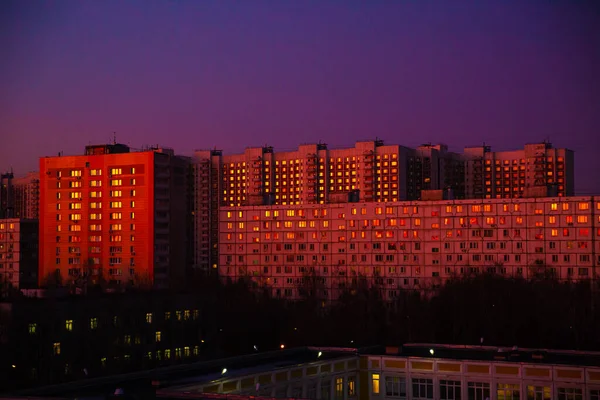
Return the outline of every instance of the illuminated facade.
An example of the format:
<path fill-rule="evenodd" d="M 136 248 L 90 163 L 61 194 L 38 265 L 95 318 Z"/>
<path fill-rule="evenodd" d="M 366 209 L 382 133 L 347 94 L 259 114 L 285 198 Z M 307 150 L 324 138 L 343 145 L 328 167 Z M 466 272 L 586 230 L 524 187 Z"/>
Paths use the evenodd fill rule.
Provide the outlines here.
<path fill-rule="evenodd" d="M 520 276 L 528 278 L 547 272 L 562 280 L 596 279 L 600 259 L 600 199 L 593 197 L 541 198 L 369 203 L 345 203 L 320 205 L 268 206 L 224 208 L 220 210 L 218 271 L 221 277 L 236 280 L 243 277 L 251 279 L 259 285 L 270 289 L 273 295 L 294 299 L 301 298 L 311 292 L 325 299 L 334 299 L 345 289 L 363 283 L 379 285 L 384 298 L 393 299 L 401 289 L 424 289 L 439 286 L 452 276 L 487 272 L 504 276 Z"/>
<path fill-rule="evenodd" d="M 463 400 L 509 400 L 520 399 L 597 400 L 600 396 L 600 369 L 596 366 L 600 355 L 596 352 L 583 352 L 504 348 L 485 346 L 464 346 L 409 344 L 402 347 L 389 347 L 379 352 L 375 350 L 362 352 L 358 349 L 308 348 L 314 354 L 311 360 L 302 360 L 307 357 L 299 354 L 295 363 L 293 354 L 287 362 L 281 355 L 281 360 L 249 369 L 236 369 L 224 374 L 213 373 L 157 392 L 157 398 L 211 398 L 212 393 L 246 398 L 346 399 Z"/>
<path fill-rule="evenodd" d="M 463 155 L 465 162 L 465 176 L 466 198 L 504 198 L 543 197 L 548 195 L 548 189 L 553 196 L 574 196 L 574 152 L 567 149 L 554 149 L 550 143 L 526 144 L 523 149 L 514 151 L 493 152 L 489 146 L 465 148 Z"/>
<path fill-rule="evenodd" d="M 219 203 L 221 207 L 270 204 L 312 204 L 346 202 L 353 194 L 357 194 L 356 201 L 397 201 L 406 197 L 406 183 L 403 177 L 406 158 L 411 149 L 395 145 L 386 145 L 380 140 L 369 142 L 357 142 L 354 148 L 338 149 L 328 149 L 325 144 L 300 145 L 297 151 L 283 152 L 275 152 L 272 147 L 256 148 L 248 148 L 243 154 L 233 155 L 223 155 L 218 151 L 196 151 L 197 160 L 201 165 L 204 160 L 210 160 L 211 169 L 217 171 L 216 180 Z M 204 178 L 211 171 L 199 169 L 199 177 Z"/>
<path fill-rule="evenodd" d="M 114 284 L 153 283 L 155 287 L 164 288 L 184 280 L 187 263 L 187 174 L 189 161 L 174 155 L 170 149 L 153 149 L 131 152 L 127 146 L 116 144 L 101 146 L 87 146 L 85 155 L 75 156 L 44 157 L 40 159 L 40 251 L 39 269 L 40 285 L 59 272 L 63 283 L 76 281 L 83 278 L 98 282 L 102 279 Z"/>
<path fill-rule="evenodd" d="M 195 152 L 195 211 L 194 234 L 197 245 L 194 257 L 194 266 L 206 269 L 217 269 L 219 262 L 219 210 L 241 207 L 268 205 L 304 205 L 389 202 L 427 199 L 428 191 L 439 191 L 439 198 L 462 199 L 545 197 L 550 194 L 560 197 L 573 195 L 573 152 L 565 149 L 553 149 L 549 143 L 526 145 L 523 150 L 508 152 L 491 152 L 490 147 L 466 148 L 462 154 L 449 152 L 447 146 L 427 144 L 414 149 L 396 145 L 386 145 L 380 140 L 356 143 L 354 148 L 330 149 L 324 144 L 300 145 L 296 151 L 276 152 L 272 147 L 248 148 L 243 154 L 225 155 L 219 150 Z"/>
<path fill-rule="evenodd" d="M 36 287 L 37 283 L 38 254 L 37 250 L 38 244 L 38 222 L 35 220 L 28 220 L 12 218 L 8 219 L 0 219 L 0 292 L 3 292 L 9 288 L 19 289 Z"/>

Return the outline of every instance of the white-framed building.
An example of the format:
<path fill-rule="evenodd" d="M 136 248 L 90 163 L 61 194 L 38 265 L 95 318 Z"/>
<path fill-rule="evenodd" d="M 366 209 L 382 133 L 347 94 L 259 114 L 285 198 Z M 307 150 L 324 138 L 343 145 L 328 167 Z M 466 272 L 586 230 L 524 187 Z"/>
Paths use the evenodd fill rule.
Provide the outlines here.
<path fill-rule="evenodd" d="M 157 392 L 157 398 L 224 398 L 218 395 L 241 399 L 257 398 L 333 399 L 338 400 L 360 399 L 371 400 L 513 400 L 519 399 L 596 400 L 600 397 L 600 353 L 508 348 L 485 346 L 465 346 L 430 344 L 407 344 L 401 347 L 374 348 L 368 349 L 306 348 L 270 356 L 269 361 L 256 360 L 252 368 L 236 366 L 235 360 L 222 360 L 221 364 L 230 367 L 222 370 L 216 365 L 201 376 L 178 383 Z"/>

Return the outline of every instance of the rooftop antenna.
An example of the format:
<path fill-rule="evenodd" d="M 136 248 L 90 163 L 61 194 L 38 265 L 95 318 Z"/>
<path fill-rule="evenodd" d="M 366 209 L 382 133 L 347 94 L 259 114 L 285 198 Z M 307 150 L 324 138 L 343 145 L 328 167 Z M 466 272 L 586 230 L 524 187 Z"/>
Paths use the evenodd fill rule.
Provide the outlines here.
<path fill-rule="evenodd" d="M 116 132 L 113 132 L 113 144 L 115 145 L 117 144 L 116 139 Z"/>

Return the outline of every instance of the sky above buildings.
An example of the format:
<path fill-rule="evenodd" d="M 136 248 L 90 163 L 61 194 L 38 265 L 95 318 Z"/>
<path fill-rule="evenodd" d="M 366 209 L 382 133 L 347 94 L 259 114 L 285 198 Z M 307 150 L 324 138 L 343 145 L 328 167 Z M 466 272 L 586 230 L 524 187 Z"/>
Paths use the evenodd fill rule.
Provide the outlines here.
<path fill-rule="evenodd" d="M 576 150 L 576 191 L 581 194 L 600 194 L 600 5 L 593 1 L 562 0 L 434 1 L 223 1 L 85 1 L 63 0 L 59 1 L 2 1 L 0 14 L 0 170 L 13 168 L 18 175 L 37 168 L 40 155 L 81 154 L 86 144 L 108 142 L 116 131 L 117 140 L 135 147 L 158 143 L 190 156 L 194 149 L 217 148 L 236 153 L 248 146 L 271 145 L 280 150 L 294 149 L 299 143 L 324 142 L 336 147 L 352 146 L 355 141 L 383 138 L 386 142 L 414 146 L 427 142 L 446 142 L 456 152 L 466 145 L 490 144 L 496 151 L 522 147 L 523 143 L 549 140 L 556 146 Z"/>

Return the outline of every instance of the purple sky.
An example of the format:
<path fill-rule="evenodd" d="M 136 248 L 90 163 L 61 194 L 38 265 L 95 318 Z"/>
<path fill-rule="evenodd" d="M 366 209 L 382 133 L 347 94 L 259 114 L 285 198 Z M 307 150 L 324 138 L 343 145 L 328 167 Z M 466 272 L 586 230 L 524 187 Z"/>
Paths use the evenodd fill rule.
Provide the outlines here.
<path fill-rule="evenodd" d="M 299 143 L 323 141 L 333 146 L 351 146 L 355 140 L 383 138 L 386 142 L 414 146 L 424 142 L 445 142 L 454 150 L 485 142 L 497 150 L 510 149 L 549 138 L 555 146 L 575 149 L 577 169 L 576 188 L 580 194 L 600 194 L 600 6 L 593 1 L 564 0 L 432 1 L 275 1 L 112 1 L 0 1 L 0 170 L 13 167 L 18 174 L 37 169 L 39 155 L 81 154 L 86 144 L 107 142 L 115 130 L 119 141 L 137 147 L 150 143 L 173 147 L 180 153 L 189 154 L 196 148 L 218 148 L 235 153 L 247 146 L 272 145 L 281 150 L 295 148 Z"/>

